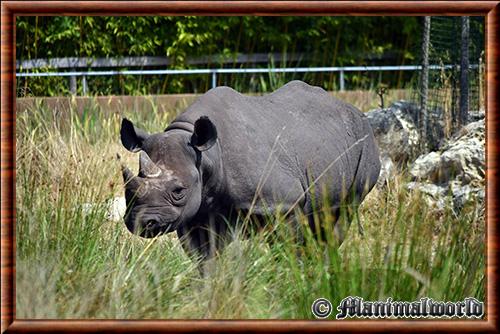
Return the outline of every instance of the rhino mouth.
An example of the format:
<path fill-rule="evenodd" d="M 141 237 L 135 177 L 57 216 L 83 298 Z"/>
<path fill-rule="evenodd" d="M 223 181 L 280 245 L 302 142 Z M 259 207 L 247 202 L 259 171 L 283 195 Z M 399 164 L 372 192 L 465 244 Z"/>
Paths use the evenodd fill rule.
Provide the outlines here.
<path fill-rule="evenodd" d="M 130 232 L 136 235 L 138 235 L 144 238 L 152 238 L 157 236 L 175 231 L 177 227 L 179 219 L 162 219 L 162 217 L 143 217 L 139 218 L 135 215 L 130 213 L 125 216 L 125 224 Z"/>
<path fill-rule="evenodd" d="M 152 238 L 164 234 L 171 232 L 175 230 L 175 221 L 169 222 L 161 222 L 153 219 L 149 219 L 143 225 L 139 224 L 138 229 L 139 230 L 134 232 L 142 237 L 147 238 Z"/>

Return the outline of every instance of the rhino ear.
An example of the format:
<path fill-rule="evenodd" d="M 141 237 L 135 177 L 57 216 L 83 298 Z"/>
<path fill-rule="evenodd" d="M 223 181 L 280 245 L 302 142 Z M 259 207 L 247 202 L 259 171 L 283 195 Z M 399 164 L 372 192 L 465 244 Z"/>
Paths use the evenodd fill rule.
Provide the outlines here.
<path fill-rule="evenodd" d="M 217 139 L 217 131 L 215 126 L 210 120 L 207 116 L 202 116 L 195 122 L 194 127 L 194 132 L 191 138 L 191 143 L 194 147 L 200 151 L 205 151 L 212 147 L 215 143 Z"/>
<path fill-rule="evenodd" d="M 137 152 L 141 150 L 143 143 L 149 136 L 146 132 L 134 126 L 132 122 L 125 118 L 122 120 L 120 133 L 122 145 L 128 150 L 132 152 Z"/>

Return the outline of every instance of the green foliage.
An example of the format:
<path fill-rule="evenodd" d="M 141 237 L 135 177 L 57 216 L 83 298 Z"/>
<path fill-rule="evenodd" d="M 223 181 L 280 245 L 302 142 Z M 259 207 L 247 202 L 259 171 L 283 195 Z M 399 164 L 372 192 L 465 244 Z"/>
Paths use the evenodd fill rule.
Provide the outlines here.
<path fill-rule="evenodd" d="M 308 228 L 304 228 L 305 241 L 303 245 L 295 241 L 293 232 L 280 216 L 268 216 L 269 229 L 247 240 L 240 236 L 211 264 L 211 275 L 204 278 L 199 275 L 196 264 L 186 257 L 176 238 L 169 235 L 147 240 L 131 235 L 122 222 L 112 222 L 105 217 L 110 198 L 123 195 L 121 176 L 115 156 L 118 151 L 126 164 L 138 168 L 137 156 L 124 150 L 119 143 L 120 115 L 91 104 L 82 110 L 47 108 L 42 102 L 33 109 L 19 112 L 16 124 L 16 318 L 120 318 L 124 319 L 201 318 L 278 318 L 311 319 L 310 304 L 318 297 L 329 298 L 335 307 L 343 297 L 355 295 L 372 301 L 391 297 L 396 300 L 414 300 L 426 296 L 436 300 L 457 301 L 467 297 L 485 300 L 485 221 L 476 208 L 485 203 L 470 203 L 458 217 L 449 210 L 437 213 L 426 202 L 420 193 L 407 190 L 405 175 L 393 177 L 384 189 L 373 189 L 361 207 L 360 216 L 365 228 L 365 237 L 360 236 L 353 227 L 340 250 L 331 240 L 321 244 L 313 239 Z M 161 113 L 154 107 L 152 112 L 142 113 L 126 109 L 124 113 L 150 131 L 161 131 L 176 113 Z M 331 221 L 326 210 L 315 217 L 327 227 Z M 298 221 L 305 225 L 305 219 L 298 212 Z"/>
<path fill-rule="evenodd" d="M 420 35 L 420 26 L 416 17 L 264 17 L 258 16 L 224 17 L 187 16 L 165 17 L 152 16 L 142 17 L 99 17 L 43 16 L 39 17 L 16 17 L 16 55 L 18 60 L 41 58 L 68 57 L 165 56 L 172 60 L 171 68 L 188 68 L 201 66 L 187 64 L 190 57 L 220 56 L 219 60 L 231 60 L 239 54 L 270 53 L 284 54 L 283 65 L 296 66 L 337 66 L 405 63 L 414 59 Z M 125 78 L 109 77 L 89 79 L 89 87 L 92 95 L 128 94 L 156 94 L 206 91 L 210 86 L 210 76 L 154 76 Z M 46 79 L 23 79 L 18 80 L 18 96 L 58 95 L 67 93 L 68 82 L 50 82 Z M 267 90 L 259 85 L 263 79 L 269 84 L 267 76 L 243 76 L 221 75 L 218 84 L 240 86 L 244 91 L 262 92 Z M 283 76 L 282 80 L 302 79 L 331 90 L 337 88 L 338 74 L 325 74 L 303 75 L 292 74 Z M 346 75 L 347 85 L 367 88 L 377 84 L 379 74 L 367 73 L 354 73 Z M 291 62 L 287 57 L 305 53 L 307 59 Z M 392 76 L 383 79 L 392 82 L 391 87 L 402 86 Z M 229 62 L 226 67 L 248 67 Z M 208 65 L 208 67 L 221 67 L 220 61 Z"/>

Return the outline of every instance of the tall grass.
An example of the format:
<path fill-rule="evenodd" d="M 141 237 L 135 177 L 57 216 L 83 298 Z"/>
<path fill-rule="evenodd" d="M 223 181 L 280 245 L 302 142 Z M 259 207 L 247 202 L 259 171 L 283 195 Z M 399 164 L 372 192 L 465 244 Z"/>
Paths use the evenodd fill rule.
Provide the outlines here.
<path fill-rule="evenodd" d="M 440 300 L 461 300 L 466 297 L 485 298 L 485 264 L 484 219 L 475 208 L 482 203 L 470 203 L 458 217 L 452 211 L 438 212 L 428 205 L 420 193 L 406 190 L 404 173 L 393 177 L 385 188 L 373 190 L 362 205 L 360 215 L 366 233 L 362 236 L 352 227 L 344 244 L 338 249 L 333 242 L 317 243 L 307 228 L 303 228 L 305 243 L 297 243 L 290 225 L 281 217 L 268 217 L 271 227 L 249 239 L 236 232 L 236 239 L 211 265 L 211 275 L 201 276 L 195 263 L 185 255 L 175 236 L 168 235 L 146 240 L 130 234 L 122 223 L 106 220 L 107 200 L 123 194 L 119 169 L 115 156 L 118 151 L 129 165 L 137 166 L 137 157 L 121 148 L 118 135 L 121 116 L 92 106 L 79 113 L 72 109 L 54 111 L 40 106 L 17 114 L 16 177 L 17 215 L 16 234 L 16 318 L 311 318 L 310 305 L 318 297 L 329 298 L 335 306 L 345 297 L 356 295 L 372 301 L 389 297 L 400 300 L 412 300 L 425 296 Z M 166 115 L 154 109 L 146 115 L 125 110 L 125 115 L 151 131 L 162 131 L 178 110 Z M 330 217 L 320 214 L 318 218 L 328 226 Z M 297 215 L 302 227 L 306 224 L 304 218 Z"/>

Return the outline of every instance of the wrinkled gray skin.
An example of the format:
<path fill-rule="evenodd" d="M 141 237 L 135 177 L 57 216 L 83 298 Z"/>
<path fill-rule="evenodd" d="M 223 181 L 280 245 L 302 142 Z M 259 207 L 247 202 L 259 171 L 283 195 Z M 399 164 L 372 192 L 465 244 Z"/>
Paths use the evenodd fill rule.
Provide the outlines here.
<path fill-rule="evenodd" d="M 380 170 L 379 152 L 370 126 L 362 113 L 353 106 L 335 99 L 322 89 L 299 81 L 292 81 L 271 94 L 259 97 L 245 96 L 228 87 L 216 87 L 200 97 L 168 126 L 164 132 L 150 135 L 135 127 L 125 118 L 122 123 L 121 138 L 124 147 L 133 152 L 140 152 L 140 175 L 135 176 L 124 166 L 123 173 L 126 186 L 127 210 L 125 220 L 128 229 L 145 237 L 176 231 L 186 252 L 208 259 L 227 243 L 230 227 L 236 223 L 237 212 L 246 214 L 250 211 L 257 218 L 276 211 L 291 212 L 298 207 L 311 217 L 313 208 L 321 206 L 322 200 L 327 199 L 334 217 L 338 218 L 341 204 L 347 202 L 354 210 L 376 183 Z M 336 238 L 342 243 L 345 231 L 335 226 Z M 315 228 L 311 218 L 310 223 L 317 235 L 323 233 Z"/>

